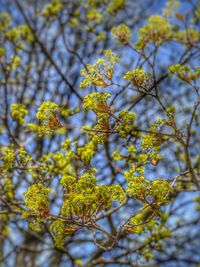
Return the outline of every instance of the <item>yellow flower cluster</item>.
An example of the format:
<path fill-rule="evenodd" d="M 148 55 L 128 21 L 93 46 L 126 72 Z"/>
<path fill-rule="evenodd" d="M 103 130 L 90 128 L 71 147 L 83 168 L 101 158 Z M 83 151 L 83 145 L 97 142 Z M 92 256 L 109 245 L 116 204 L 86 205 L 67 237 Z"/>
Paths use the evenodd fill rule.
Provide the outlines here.
<path fill-rule="evenodd" d="M 41 125 L 33 124 L 31 123 L 27 124 L 28 129 L 29 129 L 36 132 L 40 136 L 42 136 L 46 134 L 49 135 L 53 132 L 64 127 L 63 126 L 57 117 L 56 112 L 59 111 L 60 111 L 60 109 L 57 104 L 54 103 L 49 101 L 44 101 L 39 108 L 37 114 L 36 113 L 36 118 L 40 121 Z"/>
<path fill-rule="evenodd" d="M 52 17 L 56 15 L 57 13 L 61 11 L 64 6 L 62 2 L 63 1 L 55 0 L 57 1 L 53 1 L 53 2 L 46 5 L 42 13 L 43 16 L 46 17 Z"/>
<path fill-rule="evenodd" d="M 108 109 L 108 107 L 106 101 L 110 96 L 110 94 L 109 93 L 101 92 L 102 93 L 94 92 L 96 93 L 92 93 L 84 97 L 83 108 L 83 109 L 87 111 L 92 110 L 96 113 L 106 113 Z"/>
<path fill-rule="evenodd" d="M 44 121 L 48 120 L 49 117 L 51 112 L 55 112 L 59 110 L 59 109 L 58 105 L 52 102 L 48 101 L 44 101 L 39 108 L 38 111 L 36 115 L 37 119 L 41 120 L 39 121 Z"/>
<path fill-rule="evenodd" d="M 89 9 L 87 12 L 87 19 L 93 21 L 97 22 L 95 23 L 100 23 L 103 19 L 103 14 L 96 9 L 97 8 L 91 8 L 93 9 Z"/>
<path fill-rule="evenodd" d="M 45 188 L 41 183 L 36 183 L 38 184 L 34 184 L 29 187 L 25 195 L 25 204 L 28 210 L 27 214 L 27 218 L 29 216 L 35 215 L 40 217 L 44 217 L 44 218 L 48 216 L 49 209 L 48 204 L 48 200 L 49 188 Z"/>
<path fill-rule="evenodd" d="M 200 40 L 200 33 L 197 29 L 193 28 L 188 28 L 184 30 L 178 30 L 180 31 L 173 32 L 173 39 L 177 40 L 175 41 L 179 41 L 183 44 L 187 46 L 190 46 L 192 43 L 192 45 L 198 43 Z"/>
<path fill-rule="evenodd" d="M 74 216 L 80 218 L 84 218 L 85 223 L 86 222 L 91 219 L 91 216 L 95 216 L 100 210 L 104 210 L 110 208 L 113 202 L 114 201 L 118 201 L 122 202 L 125 196 L 122 188 L 118 185 L 112 185 L 108 186 L 102 185 L 96 185 L 96 177 L 94 176 L 95 170 L 93 169 L 82 175 L 78 180 L 76 177 L 65 175 L 61 180 L 61 184 L 66 188 L 64 189 L 68 192 L 65 197 L 65 202 L 62 207 L 62 214 L 69 217 Z"/>
<path fill-rule="evenodd" d="M 24 123 L 24 117 L 28 114 L 28 110 L 24 107 L 26 106 L 22 104 L 12 104 L 11 107 L 11 113 L 12 119 L 18 123 L 18 124 L 23 125 Z"/>
<path fill-rule="evenodd" d="M 20 65 L 21 64 L 21 60 L 19 56 L 15 55 L 16 56 L 11 56 L 11 57 L 6 67 L 7 71 L 10 72 L 13 70 L 17 69 Z"/>
<path fill-rule="evenodd" d="M 1 12 L 0 15 L 0 31 L 2 32 L 6 31 L 6 29 L 10 26 L 11 22 L 11 19 L 9 14 L 5 12 Z"/>
<path fill-rule="evenodd" d="M 131 35 L 131 33 L 129 27 L 124 24 L 120 24 L 119 26 L 115 27 L 112 28 L 112 37 L 113 39 L 117 39 L 119 43 L 127 44 L 129 42 Z"/>
<path fill-rule="evenodd" d="M 93 85 L 105 87 L 109 85 L 111 83 L 114 72 L 114 68 L 116 63 L 119 59 L 111 50 L 105 50 L 104 53 L 104 59 L 100 58 L 98 59 L 96 63 L 92 65 L 88 64 L 87 63 L 86 68 L 82 69 L 80 73 L 84 78 L 80 84 L 80 87 L 83 88 Z"/>
<path fill-rule="evenodd" d="M 144 203 L 150 204 L 159 207 L 162 205 L 167 204 L 168 200 L 168 196 L 172 189 L 170 184 L 166 181 L 161 180 L 159 179 L 152 182 L 148 181 L 150 180 L 145 179 L 143 175 L 136 176 L 135 174 L 135 170 L 132 169 L 126 172 L 125 173 L 125 177 L 127 181 L 128 185 L 126 191 L 129 196 L 134 197 L 143 202 Z"/>
<path fill-rule="evenodd" d="M 13 168 L 15 160 L 15 152 L 13 148 L 12 147 L 2 146 L 0 149 L 0 158 L 1 162 L 2 162 L 0 166 L 1 172 L 3 175 L 7 173 L 7 172 Z"/>
<path fill-rule="evenodd" d="M 126 138 L 131 132 L 134 128 L 135 117 L 135 113 L 131 112 L 128 112 L 127 110 L 123 110 L 119 112 L 119 120 L 115 128 L 118 133 L 122 138 Z"/>
<path fill-rule="evenodd" d="M 64 240 L 67 235 L 70 235 L 74 233 L 78 228 L 75 224 L 67 224 L 65 220 L 63 219 L 58 219 L 51 223 L 50 228 L 51 233 L 53 236 L 55 244 L 56 247 L 62 249 L 64 248 Z"/>
<path fill-rule="evenodd" d="M 171 34 L 170 29 L 171 29 L 170 25 L 166 19 L 161 16 L 157 15 L 152 15 L 148 20 L 147 24 L 143 26 L 143 27 L 139 29 L 139 39 L 137 43 L 136 44 L 136 48 L 139 49 L 144 49 L 147 45 L 148 43 L 152 43 L 157 46 L 161 44 L 163 41 L 171 39 L 170 38 Z"/>
<path fill-rule="evenodd" d="M 84 146 L 80 147 L 77 150 L 79 156 L 80 154 L 80 159 L 83 161 L 86 166 L 89 166 L 90 162 L 95 154 L 96 150 L 97 150 L 97 146 L 96 145 L 93 141 L 92 139 L 91 141 L 87 142 Z"/>
<path fill-rule="evenodd" d="M 6 31 L 5 35 L 5 39 L 8 41 L 13 42 L 18 45 L 19 49 L 21 47 L 22 49 L 22 43 L 20 43 L 18 42 L 23 40 L 26 41 L 30 43 L 34 41 L 34 37 L 28 25 L 20 25 L 15 28 L 10 29 Z"/>
<path fill-rule="evenodd" d="M 18 156 L 18 160 L 21 165 L 26 166 L 32 159 L 32 158 L 27 152 L 24 148 L 20 147 L 22 148 L 19 148 L 17 155 Z"/>
<path fill-rule="evenodd" d="M 163 137 L 163 135 L 159 134 L 159 130 L 162 125 L 165 125 L 166 121 L 165 119 L 161 120 L 162 119 L 158 119 L 156 122 L 151 125 L 150 124 L 149 131 L 153 133 L 150 133 L 144 134 L 142 140 L 142 148 L 153 161 L 154 162 L 158 161 L 162 157 L 159 153 L 160 146 L 166 141 L 168 137 Z"/>
<path fill-rule="evenodd" d="M 60 218 L 54 221 L 50 226 L 50 230 L 54 238 L 55 244 L 58 248 L 63 248 L 65 238 L 73 233 L 96 217 L 99 212 L 109 209 L 114 201 L 118 201 L 123 202 L 125 199 L 125 195 L 123 189 L 118 185 L 112 185 L 108 186 L 102 185 L 96 185 L 95 169 L 91 169 L 91 170 L 84 174 L 78 178 L 74 176 L 65 174 L 62 178 L 60 182 L 64 188 L 65 192 L 63 199 L 64 199 L 64 203 L 61 210 L 62 216 L 66 216 L 66 220 Z M 73 224 L 69 221 L 73 218 Z M 80 224 L 80 219 L 82 222 L 82 226 Z M 75 222 L 79 222 L 76 224 Z"/>
<path fill-rule="evenodd" d="M 49 215 L 48 196 L 50 189 L 43 186 L 41 182 L 36 184 L 32 184 L 28 189 L 25 195 L 25 203 L 26 207 L 28 210 L 23 212 L 22 214 L 23 218 L 27 219 L 27 217 L 30 221 L 29 222 L 29 226 L 32 230 L 36 231 L 40 231 L 41 229 L 41 224 Z"/>
<path fill-rule="evenodd" d="M 172 65 L 170 66 L 170 70 L 171 74 L 176 74 L 178 78 L 188 83 L 192 83 L 190 82 L 197 80 L 200 76 L 200 67 L 194 67 L 193 71 L 189 66 L 185 65 L 177 64 L 176 65 Z"/>
<path fill-rule="evenodd" d="M 144 88 L 144 90 L 147 84 L 149 79 L 149 75 L 142 69 L 136 68 L 135 70 L 131 71 L 129 71 L 125 74 L 123 78 L 128 80 L 133 83 L 133 84 L 139 88 Z"/>
<path fill-rule="evenodd" d="M 107 8 L 107 11 L 110 13 L 114 13 L 118 11 L 119 9 L 123 8 L 124 4 L 125 4 L 125 0 L 112 0 L 111 3 L 110 2 Z"/>
<path fill-rule="evenodd" d="M 145 204 L 144 204 L 142 208 L 138 211 L 136 215 L 132 217 L 127 225 L 126 224 L 125 230 L 129 232 L 130 233 L 134 233 L 141 234 L 144 230 L 145 227 L 148 222 L 150 222 L 153 217 L 157 214 L 157 210 L 150 206 L 151 205 Z"/>

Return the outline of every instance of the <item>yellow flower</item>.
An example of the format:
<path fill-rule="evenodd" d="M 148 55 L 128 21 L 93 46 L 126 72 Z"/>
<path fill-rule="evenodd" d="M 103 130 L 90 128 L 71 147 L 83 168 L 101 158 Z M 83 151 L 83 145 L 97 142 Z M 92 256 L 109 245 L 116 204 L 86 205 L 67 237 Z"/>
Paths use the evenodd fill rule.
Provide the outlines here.
<path fill-rule="evenodd" d="M 119 42 L 120 43 L 127 44 L 130 39 L 131 33 L 130 34 L 130 29 L 124 24 L 120 24 L 119 26 L 115 27 L 112 28 L 112 37 L 113 39 L 117 39 Z"/>
<path fill-rule="evenodd" d="M 96 63 L 92 65 L 88 64 L 87 63 L 86 68 L 82 69 L 80 73 L 84 78 L 80 84 L 80 87 L 83 88 L 87 87 L 93 84 L 93 85 L 105 87 L 109 85 L 112 79 L 114 73 L 114 69 L 116 62 L 120 59 L 110 50 L 105 50 L 104 53 L 104 60 L 103 58 L 99 58 Z"/>

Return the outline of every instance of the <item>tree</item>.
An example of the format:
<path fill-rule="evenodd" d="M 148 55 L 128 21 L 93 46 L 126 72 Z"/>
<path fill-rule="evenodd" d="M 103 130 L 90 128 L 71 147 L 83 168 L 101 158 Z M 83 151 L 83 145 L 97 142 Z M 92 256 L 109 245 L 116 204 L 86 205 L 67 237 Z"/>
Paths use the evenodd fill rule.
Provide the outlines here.
<path fill-rule="evenodd" d="M 157 1 L 105 0 L 69 1 L 60 0 L 52 1 L 6 1 L 1 3 L 0 26 L 1 33 L 0 59 L 1 87 L 0 91 L 1 119 L 0 130 L 0 262 L 5 266 L 199 266 L 200 226 L 200 168 L 199 109 L 200 103 L 199 88 L 200 68 L 199 64 L 200 52 L 200 2 L 190 0 L 184 1 L 170 0 L 157 6 Z"/>

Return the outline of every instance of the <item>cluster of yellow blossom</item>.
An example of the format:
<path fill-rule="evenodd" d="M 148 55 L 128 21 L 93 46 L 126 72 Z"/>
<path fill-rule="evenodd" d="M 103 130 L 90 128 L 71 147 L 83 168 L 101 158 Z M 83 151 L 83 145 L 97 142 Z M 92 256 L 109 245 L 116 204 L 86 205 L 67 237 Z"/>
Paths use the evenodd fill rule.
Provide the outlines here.
<path fill-rule="evenodd" d="M 120 24 L 119 26 L 115 27 L 112 28 L 112 37 L 113 39 L 117 39 L 119 43 L 126 44 L 129 42 L 131 35 L 131 33 L 129 27 L 124 24 Z"/>
<path fill-rule="evenodd" d="M 105 50 L 104 53 L 104 59 L 100 58 L 98 59 L 96 63 L 92 65 L 88 64 L 86 66 L 84 69 L 82 69 L 80 73 L 84 78 L 80 84 L 80 87 L 83 88 L 93 85 L 105 87 L 109 85 L 111 83 L 114 72 L 114 68 L 116 63 L 119 59 L 111 50 Z"/>
<path fill-rule="evenodd" d="M 17 122 L 17 123 L 21 125 L 24 124 L 24 117 L 28 114 L 28 110 L 26 109 L 25 105 L 21 104 L 12 104 L 11 107 L 11 115 L 13 120 Z"/>
<path fill-rule="evenodd" d="M 178 78 L 188 83 L 192 83 L 190 82 L 197 80 L 200 76 L 200 67 L 194 67 L 194 70 L 192 70 L 189 66 L 185 65 L 177 64 L 176 65 L 172 65 L 170 66 L 170 70 L 171 74 L 176 74 Z"/>
<path fill-rule="evenodd" d="M 126 79 L 133 83 L 133 84 L 139 88 L 145 89 L 148 83 L 149 79 L 149 75 L 142 69 L 136 68 L 136 69 L 132 71 L 128 71 L 124 76 L 124 79 Z"/>

